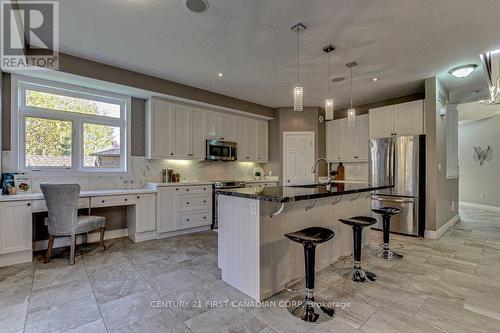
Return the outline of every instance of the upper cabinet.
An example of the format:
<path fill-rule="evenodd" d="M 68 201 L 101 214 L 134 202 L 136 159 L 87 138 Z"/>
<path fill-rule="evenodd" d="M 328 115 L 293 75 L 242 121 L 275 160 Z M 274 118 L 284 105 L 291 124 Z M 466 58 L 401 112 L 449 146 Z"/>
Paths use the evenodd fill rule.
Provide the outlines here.
<path fill-rule="evenodd" d="M 205 159 L 205 153 L 206 139 L 211 139 L 238 142 L 238 160 L 263 163 L 268 161 L 268 137 L 268 121 L 242 117 L 206 110 L 184 104 L 172 102 L 157 98 L 151 98 L 146 105 L 146 159 L 184 159 L 201 160 Z"/>
<path fill-rule="evenodd" d="M 326 124 L 326 142 L 327 160 L 334 162 L 362 162 L 368 160 L 368 115 L 356 116 L 355 124 L 352 128 L 348 126 L 347 118 L 344 118 L 332 121 L 328 121 Z"/>
<path fill-rule="evenodd" d="M 394 136 L 414 135 L 423 134 L 425 133 L 424 126 L 424 113 L 423 100 L 419 100 L 410 102 L 387 106 L 382 107 L 369 110 L 369 138 L 378 138 Z"/>

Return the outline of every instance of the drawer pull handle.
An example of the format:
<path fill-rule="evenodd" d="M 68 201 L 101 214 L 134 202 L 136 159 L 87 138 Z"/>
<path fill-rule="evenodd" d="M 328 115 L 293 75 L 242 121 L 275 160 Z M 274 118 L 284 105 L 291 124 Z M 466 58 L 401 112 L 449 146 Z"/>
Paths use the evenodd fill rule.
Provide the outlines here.
<path fill-rule="evenodd" d="M 176 191 L 180 190 L 178 189 L 180 188 L 176 188 Z"/>
<path fill-rule="evenodd" d="M 185 220 L 188 222 L 191 220 L 188 218 Z"/>
<path fill-rule="evenodd" d="M 137 196 L 137 199 L 141 198 L 139 197 L 141 196 Z"/>
<path fill-rule="evenodd" d="M 206 219 L 206 216 L 204 216 L 203 219 Z"/>
<path fill-rule="evenodd" d="M 205 203 L 206 203 L 206 200 L 202 201 Z"/>
<path fill-rule="evenodd" d="M 104 200 L 100 201 L 103 203 L 106 201 Z"/>
<path fill-rule="evenodd" d="M 27 203 L 27 206 L 31 206 L 31 203 Z"/>
<path fill-rule="evenodd" d="M 128 199 L 126 197 L 124 201 L 128 201 Z"/>
<path fill-rule="evenodd" d="M 186 203 L 189 205 L 189 202 Z"/>
<path fill-rule="evenodd" d="M 189 192 L 189 189 L 186 189 L 187 192 Z"/>

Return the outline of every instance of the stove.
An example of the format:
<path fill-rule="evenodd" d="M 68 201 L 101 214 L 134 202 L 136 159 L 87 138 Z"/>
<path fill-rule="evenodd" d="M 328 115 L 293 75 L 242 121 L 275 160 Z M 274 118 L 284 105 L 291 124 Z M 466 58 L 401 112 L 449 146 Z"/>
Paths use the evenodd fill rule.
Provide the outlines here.
<path fill-rule="evenodd" d="M 244 181 L 224 180 L 220 180 L 222 181 L 215 181 L 213 185 L 213 189 L 226 189 L 245 188 L 246 184 Z M 217 197 L 218 195 L 214 193 L 213 196 L 213 220 L 212 229 L 217 229 L 218 227 L 218 210 Z"/>

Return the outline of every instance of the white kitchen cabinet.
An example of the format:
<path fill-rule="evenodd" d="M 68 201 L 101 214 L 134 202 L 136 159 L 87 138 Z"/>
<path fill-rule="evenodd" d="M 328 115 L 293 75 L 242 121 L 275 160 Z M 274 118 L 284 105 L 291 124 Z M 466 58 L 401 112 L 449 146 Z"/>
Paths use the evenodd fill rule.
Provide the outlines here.
<path fill-rule="evenodd" d="M 245 147 L 244 149 L 245 153 L 244 160 L 249 161 L 257 161 L 257 120 L 247 118 L 249 119 L 245 119 Z"/>
<path fill-rule="evenodd" d="M 146 105 L 146 159 L 160 159 L 172 157 L 174 154 L 174 133 L 172 130 L 175 126 L 175 120 L 174 111 L 172 108 L 170 103 L 163 100 L 150 98 Z"/>
<path fill-rule="evenodd" d="M 31 201 L 17 201 L 13 202 L 8 202 L 0 203 L 0 254 L 4 254 L 32 250 L 32 212 Z"/>
<path fill-rule="evenodd" d="M 394 105 L 387 106 L 373 109 L 369 109 L 369 138 L 378 138 L 389 137 L 393 134 L 394 130 Z"/>
<path fill-rule="evenodd" d="M 412 135 L 424 134 L 424 115 L 423 100 L 419 100 L 409 102 L 386 106 L 369 110 L 369 138 L 379 138 L 395 136 Z"/>
<path fill-rule="evenodd" d="M 269 144 L 268 121 L 232 115 L 213 111 L 181 103 L 169 101 L 158 98 L 151 98 L 146 105 L 146 159 L 170 159 L 201 160 L 205 159 L 206 139 L 212 139 L 237 142 L 238 147 L 237 160 L 263 163 L 269 161 Z"/>
<path fill-rule="evenodd" d="M 155 208 L 156 204 L 155 202 L 156 198 L 156 194 L 143 194 L 137 195 L 136 204 L 136 232 L 140 233 L 141 232 L 154 231 L 156 228 L 156 219 Z"/>
<path fill-rule="evenodd" d="M 423 100 L 418 100 L 416 101 L 408 102 L 394 105 L 394 131 L 395 135 L 399 136 L 412 135 L 424 134 L 424 117 Z"/>
<path fill-rule="evenodd" d="M 232 142 L 236 141 L 236 124 L 237 118 L 234 116 L 223 114 L 221 116 L 221 125 L 222 123 L 221 135 L 220 140 L 228 141 L 232 141 Z"/>
<path fill-rule="evenodd" d="M 344 118 L 332 121 L 328 121 L 326 125 L 326 140 L 327 159 L 332 162 L 358 162 L 367 161 L 368 157 L 368 115 L 356 116 L 355 125 L 349 128 L 347 118 Z"/>
<path fill-rule="evenodd" d="M 360 161 L 368 161 L 369 133 L 369 115 L 365 114 L 366 115 L 356 116 L 356 130 L 357 128 L 356 143 L 357 146 L 356 151 L 355 160 Z"/>
<path fill-rule="evenodd" d="M 206 113 L 205 134 L 205 138 L 207 139 L 211 139 L 220 140 L 222 136 L 222 119 L 221 114 L 215 112 L 207 111 Z"/>
<path fill-rule="evenodd" d="M 191 151 L 192 138 L 191 123 L 191 111 L 189 107 L 181 105 L 172 105 L 174 112 L 174 127 L 170 126 L 168 130 L 174 132 L 174 152 L 173 157 L 182 159 L 190 157 Z"/>
<path fill-rule="evenodd" d="M 156 210 L 157 230 L 159 234 L 179 231 L 191 228 L 205 226 L 210 226 L 212 222 L 212 190 L 211 185 L 195 186 L 185 186 L 182 185 L 173 187 L 157 187 Z"/>
<path fill-rule="evenodd" d="M 269 132 L 268 121 L 257 120 L 257 162 L 262 163 L 269 161 Z"/>
<path fill-rule="evenodd" d="M 205 122 L 206 112 L 200 109 L 195 108 L 191 108 L 190 122 L 191 124 L 191 159 L 200 160 L 204 160 L 206 152 L 206 144 L 204 132 L 205 126 Z"/>
<path fill-rule="evenodd" d="M 157 229 L 158 233 L 163 233 L 178 230 L 178 221 L 176 220 L 177 214 L 177 198 L 178 188 L 168 187 L 166 188 L 157 188 L 156 209 L 156 217 Z"/>

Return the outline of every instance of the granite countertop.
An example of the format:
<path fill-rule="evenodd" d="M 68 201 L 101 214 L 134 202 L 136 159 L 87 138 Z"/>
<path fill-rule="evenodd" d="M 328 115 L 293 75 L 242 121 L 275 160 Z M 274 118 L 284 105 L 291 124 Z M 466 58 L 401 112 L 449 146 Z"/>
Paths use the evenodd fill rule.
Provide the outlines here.
<path fill-rule="evenodd" d="M 215 190 L 214 193 L 231 196 L 275 202 L 279 203 L 299 201 L 319 198 L 357 193 L 367 192 L 384 189 L 392 187 L 392 185 L 375 185 L 367 183 L 332 183 L 330 190 L 327 190 L 326 186 L 315 187 L 311 188 L 303 187 L 291 187 L 277 186 L 261 188 L 219 189 Z"/>

